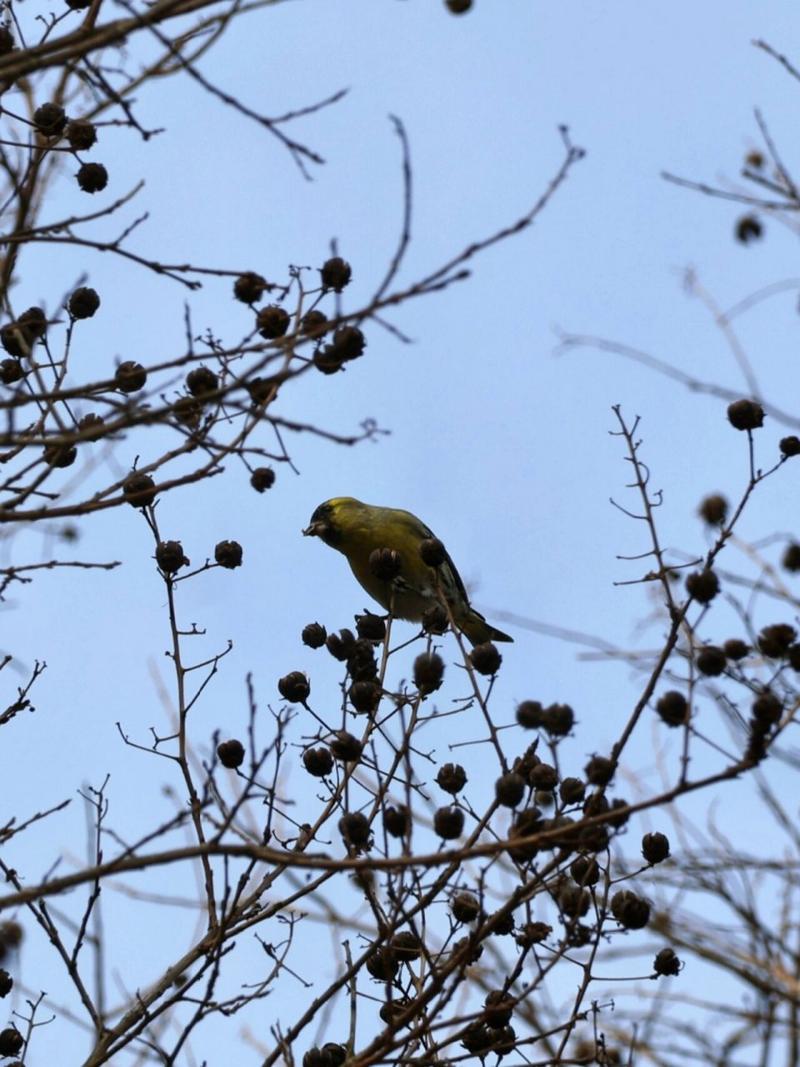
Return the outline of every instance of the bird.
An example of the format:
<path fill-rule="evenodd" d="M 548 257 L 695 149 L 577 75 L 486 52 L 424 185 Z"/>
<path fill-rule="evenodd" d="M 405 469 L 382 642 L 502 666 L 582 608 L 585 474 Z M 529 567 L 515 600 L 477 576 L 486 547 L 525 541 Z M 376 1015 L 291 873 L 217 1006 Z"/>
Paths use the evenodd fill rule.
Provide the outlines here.
<path fill-rule="evenodd" d="M 303 535 L 316 537 L 345 556 L 357 580 L 370 596 L 395 617 L 419 623 L 427 610 L 440 603 L 443 595 L 456 626 L 473 645 L 494 641 L 512 642 L 513 638 L 493 626 L 470 604 L 464 584 L 446 549 L 425 524 L 409 511 L 366 504 L 351 497 L 333 497 L 315 508 Z M 426 546 L 427 564 L 419 551 L 422 544 Z"/>

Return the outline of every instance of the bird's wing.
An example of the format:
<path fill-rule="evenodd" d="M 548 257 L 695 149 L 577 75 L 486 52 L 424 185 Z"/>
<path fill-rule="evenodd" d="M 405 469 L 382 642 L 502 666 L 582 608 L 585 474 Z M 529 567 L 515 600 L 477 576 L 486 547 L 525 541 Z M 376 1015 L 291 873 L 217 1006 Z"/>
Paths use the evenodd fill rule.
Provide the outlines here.
<path fill-rule="evenodd" d="M 463 600 L 466 605 L 470 602 L 462 579 L 449 553 L 445 547 L 445 562 L 443 568 L 446 585 L 449 578 L 454 586 L 454 590 Z M 397 509 L 398 519 L 408 528 L 418 534 L 423 533 L 420 539 L 429 538 L 437 538 L 434 532 L 410 512 Z"/>
<path fill-rule="evenodd" d="M 445 568 L 448 568 L 451 573 L 452 579 L 459 594 L 467 605 L 469 601 L 466 589 L 459 573 L 446 549 L 445 550 Z"/>

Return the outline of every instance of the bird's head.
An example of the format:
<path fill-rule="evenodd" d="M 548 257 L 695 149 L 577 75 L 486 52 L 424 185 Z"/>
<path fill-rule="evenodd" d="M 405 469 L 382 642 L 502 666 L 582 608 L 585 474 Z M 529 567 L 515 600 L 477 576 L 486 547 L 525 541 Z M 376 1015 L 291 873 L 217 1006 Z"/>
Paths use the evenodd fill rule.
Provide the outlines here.
<path fill-rule="evenodd" d="M 359 507 L 359 502 L 350 497 L 342 497 L 331 499 L 319 505 L 312 514 L 309 525 L 303 531 L 304 536 L 314 536 L 318 537 L 331 547 L 337 547 L 341 541 L 343 524 L 353 509 Z"/>

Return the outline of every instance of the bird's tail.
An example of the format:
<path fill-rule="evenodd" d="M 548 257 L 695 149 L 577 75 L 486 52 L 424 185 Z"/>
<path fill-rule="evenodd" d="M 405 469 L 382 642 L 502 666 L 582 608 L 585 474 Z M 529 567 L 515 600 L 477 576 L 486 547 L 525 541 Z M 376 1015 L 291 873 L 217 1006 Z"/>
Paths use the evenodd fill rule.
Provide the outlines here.
<path fill-rule="evenodd" d="M 473 645 L 481 644 L 488 641 L 513 642 L 513 638 L 502 631 L 489 624 L 483 616 L 473 608 L 470 608 L 467 614 L 462 618 L 457 620 L 459 627 L 462 632 Z"/>

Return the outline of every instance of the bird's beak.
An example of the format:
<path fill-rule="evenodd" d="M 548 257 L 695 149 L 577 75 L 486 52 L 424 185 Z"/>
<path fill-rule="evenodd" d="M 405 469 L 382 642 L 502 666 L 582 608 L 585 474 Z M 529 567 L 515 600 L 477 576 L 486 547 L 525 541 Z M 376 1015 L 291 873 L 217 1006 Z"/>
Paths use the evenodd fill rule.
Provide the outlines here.
<path fill-rule="evenodd" d="M 302 532 L 304 536 L 321 536 L 321 535 L 325 528 L 325 523 L 317 521 L 312 523 L 306 528 Z"/>

